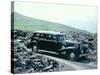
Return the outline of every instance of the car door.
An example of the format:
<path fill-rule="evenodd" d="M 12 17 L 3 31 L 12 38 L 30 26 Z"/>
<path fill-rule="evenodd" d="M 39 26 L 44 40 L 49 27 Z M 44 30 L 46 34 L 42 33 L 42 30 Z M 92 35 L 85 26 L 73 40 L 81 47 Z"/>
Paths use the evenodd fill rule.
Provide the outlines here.
<path fill-rule="evenodd" d="M 46 47 L 46 34 L 42 33 L 40 34 L 39 43 L 39 47 L 40 49 L 44 49 L 45 51 Z"/>
<path fill-rule="evenodd" d="M 57 45 L 56 35 L 47 34 L 49 35 L 47 35 L 47 38 L 46 42 L 47 40 L 46 44 L 47 42 L 46 46 L 48 50 L 52 51 L 56 51 Z"/>

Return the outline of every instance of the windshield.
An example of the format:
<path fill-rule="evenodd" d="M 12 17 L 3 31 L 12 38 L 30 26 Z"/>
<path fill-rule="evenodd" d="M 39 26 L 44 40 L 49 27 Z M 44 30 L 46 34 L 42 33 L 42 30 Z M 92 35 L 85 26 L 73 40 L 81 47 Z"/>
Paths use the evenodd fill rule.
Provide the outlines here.
<path fill-rule="evenodd" d="M 58 41 L 62 41 L 65 40 L 65 35 L 58 35 Z"/>

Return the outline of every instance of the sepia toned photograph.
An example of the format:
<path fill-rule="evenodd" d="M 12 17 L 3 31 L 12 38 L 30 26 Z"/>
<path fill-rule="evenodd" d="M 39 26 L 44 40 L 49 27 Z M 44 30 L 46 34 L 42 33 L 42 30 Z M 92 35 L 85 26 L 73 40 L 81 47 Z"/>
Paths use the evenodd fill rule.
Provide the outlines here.
<path fill-rule="evenodd" d="M 97 22 L 97 7 L 95 6 L 81 5 L 73 5 L 49 3 L 28 2 L 17 1 L 15 1 L 11 3 L 11 73 L 17 74 L 32 73 L 51 72 L 71 71 L 97 69 L 98 64 L 97 61 Z"/>

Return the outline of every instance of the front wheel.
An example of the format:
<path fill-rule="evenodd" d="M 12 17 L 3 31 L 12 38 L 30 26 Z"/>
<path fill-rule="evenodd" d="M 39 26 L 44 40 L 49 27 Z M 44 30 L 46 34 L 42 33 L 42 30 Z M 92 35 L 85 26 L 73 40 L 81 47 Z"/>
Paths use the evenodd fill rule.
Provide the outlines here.
<path fill-rule="evenodd" d="M 74 61 L 78 60 L 79 56 L 79 54 L 75 51 L 70 51 L 69 53 L 68 51 L 67 57 L 69 60 Z"/>

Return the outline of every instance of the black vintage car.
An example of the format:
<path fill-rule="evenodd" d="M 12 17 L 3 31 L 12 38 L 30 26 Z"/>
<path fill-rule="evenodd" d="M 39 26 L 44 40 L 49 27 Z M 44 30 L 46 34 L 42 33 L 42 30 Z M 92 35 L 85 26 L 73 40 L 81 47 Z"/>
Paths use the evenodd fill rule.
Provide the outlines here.
<path fill-rule="evenodd" d="M 31 38 L 30 47 L 31 47 L 33 51 L 39 51 L 39 49 L 44 50 L 56 52 L 60 55 L 65 54 L 63 55 L 67 55 L 65 56 L 70 60 L 78 60 L 80 57 L 85 56 L 89 53 L 88 46 L 83 46 L 83 44 L 79 42 L 74 41 L 66 40 L 66 37 L 63 33 L 50 31 L 36 31 Z"/>

